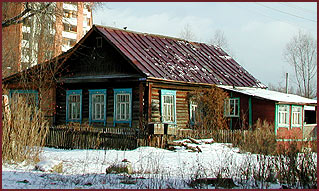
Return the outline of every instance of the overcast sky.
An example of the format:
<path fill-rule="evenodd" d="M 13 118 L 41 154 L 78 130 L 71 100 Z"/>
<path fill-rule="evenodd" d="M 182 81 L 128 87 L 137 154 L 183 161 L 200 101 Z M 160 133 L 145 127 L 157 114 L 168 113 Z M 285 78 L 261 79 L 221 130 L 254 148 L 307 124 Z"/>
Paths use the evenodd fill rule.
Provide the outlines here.
<path fill-rule="evenodd" d="M 93 12 L 93 23 L 106 26 L 110 26 L 120 28 L 127 27 L 127 30 L 178 37 L 187 23 L 194 34 L 197 42 L 207 42 L 213 38 L 213 35 L 216 30 L 222 30 L 228 42 L 231 53 L 235 60 L 265 85 L 274 84 L 272 85 L 285 84 L 285 72 L 289 73 L 291 84 L 293 84 L 293 68 L 283 60 L 283 51 L 289 40 L 301 30 L 311 33 L 317 39 L 317 3 L 306 2 L 302 3 L 294 2 L 281 2 L 261 3 L 248 2 L 244 3 L 240 2 L 163 2 L 108 2 Z"/>

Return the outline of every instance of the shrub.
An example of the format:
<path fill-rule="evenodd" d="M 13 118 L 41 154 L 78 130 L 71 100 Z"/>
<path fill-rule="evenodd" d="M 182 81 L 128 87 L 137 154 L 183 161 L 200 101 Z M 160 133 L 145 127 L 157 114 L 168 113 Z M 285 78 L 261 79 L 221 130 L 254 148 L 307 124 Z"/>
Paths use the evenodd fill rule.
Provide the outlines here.
<path fill-rule="evenodd" d="M 196 119 L 196 124 L 194 129 L 200 132 L 205 135 L 206 133 L 210 133 L 215 130 L 222 129 L 228 129 L 226 117 L 225 119 L 224 115 L 224 101 L 229 95 L 221 89 L 215 86 L 210 87 L 212 88 L 203 88 L 199 89 L 194 92 L 189 94 L 189 99 L 193 101 L 198 104 Z"/>
<path fill-rule="evenodd" d="M 307 149 L 303 154 L 297 146 L 297 142 L 289 142 L 286 148 L 280 148 L 275 165 L 277 173 L 277 177 L 280 183 L 286 185 L 291 188 L 300 188 L 309 189 L 317 187 L 317 162 L 316 155 Z"/>
<path fill-rule="evenodd" d="M 245 133 L 238 133 L 234 135 L 235 137 L 233 143 L 234 146 L 238 147 L 242 150 L 253 153 L 269 155 L 272 155 L 276 153 L 276 136 L 275 134 L 273 125 L 264 120 L 262 123 L 260 119 L 258 119 L 255 125 L 255 126 L 254 130 L 249 131 L 245 131 Z"/>
<path fill-rule="evenodd" d="M 28 103 L 28 100 L 20 96 L 15 99 L 10 100 L 10 109 L 5 112 L 2 117 L 2 157 L 3 161 L 14 162 L 20 162 L 24 161 L 29 162 L 38 162 L 38 158 L 43 146 L 45 142 L 46 135 L 48 130 L 48 121 L 46 120 L 43 112 L 41 112 L 39 108 L 32 104 Z M 2 105 L 2 110 L 5 111 L 5 105 Z"/>

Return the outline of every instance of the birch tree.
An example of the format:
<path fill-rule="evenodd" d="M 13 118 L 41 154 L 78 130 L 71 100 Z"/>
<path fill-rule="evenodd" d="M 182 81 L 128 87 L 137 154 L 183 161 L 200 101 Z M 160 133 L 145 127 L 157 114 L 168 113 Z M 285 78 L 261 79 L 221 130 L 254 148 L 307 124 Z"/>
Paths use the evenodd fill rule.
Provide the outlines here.
<path fill-rule="evenodd" d="M 305 33 L 301 31 L 299 31 L 298 35 L 294 36 L 287 44 L 284 50 L 284 57 L 285 61 L 292 65 L 294 69 L 297 86 L 298 95 L 299 94 L 305 97 L 311 98 L 315 96 L 316 90 L 316 79 L 315 81 L 317 66 L 317 42 L 309 33 Z"/>

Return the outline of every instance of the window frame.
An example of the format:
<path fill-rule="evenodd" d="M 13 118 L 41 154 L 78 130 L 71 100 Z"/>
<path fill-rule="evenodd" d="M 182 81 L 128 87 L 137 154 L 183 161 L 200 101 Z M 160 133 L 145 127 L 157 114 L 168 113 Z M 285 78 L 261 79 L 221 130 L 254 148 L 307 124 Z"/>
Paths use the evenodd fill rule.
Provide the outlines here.
<path fill-rule="evenodd" d="M 129 126 L 132 127 L 132 88 L 126 88 L 124 89 L 114 89 L 114 111 L 113 122 L 113 126 L 115 127 L 117 123 L 129 123 Z M 117 96 L 119 95 L 129 95 L 129 115 L 128 113 L 129 118 L 127 119 L 122 120 L 117 118 L 117 104 L 118 106 L 117 100 Z"/>
<path fill-rule="evenodd" d="M 229 98 L 225 99 L 224 110 L 224 115 L 227 117 L 240 117 L 240 99 L 239 97 L 235 97 L 233 98 Z M 236 99 L 238 102 L 237 108 L 238 114 L 236 115 L 235 113 L 234 115 L 230 114 L 230 110 L 227 114 L 227 109 L 225 108 L 229 107 L 230 109 L 230 101 L 235 101 L 235 106 L 236 104 Z"/>
<path fill-rule="evenodd" d="M 82 120 L 82 90 L 66 90 L 66 123 L 71 122 L 80 122 L 81 124 Z M 69 104 L 69 96 L 73 96 L 74 95 L 79 95 L 80 97 L 80 118 L 78 119 L 69 119 L 69 109 L 70 111 Z"/>
<path fill-rule="evenodd" d="M 290 105 L 284 104 L 280 104 L 275 106 L 277 107 L 276 110 L 276 115 L 277 117 L 276 121 L 277 127 L 282 127 L 289 128 L 290 124 L 290 116 L 291 116 L 290 112 L 291 114 L 290 109 Z M 279 109 L 282 105 L 282 107 L 287 107 L 288 109 L 288 111 L 286 111 L 288 119 L 287 120 L 286 119 L 287 123 L 279 123 L 280 118 L 280 114 L 281 110 L 280 112 Z"/>
<path fill-rule="evenodd" d="M 291 121 L 291 125 L 292 129 L 294 127 L 300 127 L 298 128 L 302 127 L 303 121 L 303 106 L 297 105 L 292 105 L 291 108 L 291 119 L 290 123 Z M 302 109 L 298 112 L 299 114 L 299 120 L 300 124 L 294 124 L 294 113 L 298 113 L 293 111 L 294 108 L 298 108 Z"/>
<path fill-rule="evenodd" d="M 92 124 L 94 122 L 103 122 L 104 124 L 104 126 L 106 126 L 107 118 L 106 119 L 107 105 L 107 90 L 105 89 L 93 89 L 89 90 L 89 124 Z M 94 119 L 93 114 L 94 113 L 93 110 L 93 96 L 95 96 L 96 95 L 104 95 L 104 99 L 103 101 L 104 107 L 103 109 L 104 113 L 103 118 L 99 119 Z"/>
<path fill-rule="evenodd" d="M 162 89 L 161 92 L 161 119 L 162 123 L 171 124 L 176 124 L 177 119 L 176 118 L 176 90 L 170 90 Z M 167 96 L 173 96 L 173 111 L 171 112 L 173 115 L 173 121 L 165 121 L 164 118 L 163 113 L 164 115 L 164 97 Z"/>
<path fill-rule="evenodd" d="M 36 101 L 35 99 L 37 108 L 39 105 L 39 98 L 38 100 L 39 92 L 36 90 L 11 90 L 13 89 L 9 90 L 9 99 L 10 97 L 9 101 L 10 100 L 12 99 L 12 95 L 15 94 L 35 94 L 36 96 Z"/>

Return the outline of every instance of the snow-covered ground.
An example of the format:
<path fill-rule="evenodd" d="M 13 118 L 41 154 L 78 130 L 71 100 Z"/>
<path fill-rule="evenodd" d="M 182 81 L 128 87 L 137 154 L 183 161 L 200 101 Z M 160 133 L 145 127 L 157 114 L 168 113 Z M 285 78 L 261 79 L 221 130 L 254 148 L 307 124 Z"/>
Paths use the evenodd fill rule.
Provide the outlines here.
<path fill-rule="evenodd" d="M 238 182 L 244 171 L 247 166 L 255 165 L 256 155 L 252 155 L 248 153 L 240 153 L 238 148 L 232 148 L 230 144 L 215 143 L 211 144 L 203 144 L 198 145 L 192 144 L 199 147 L 203 152 L 192 152 L 184 147 L 178 147 L 176 151 L 172 151 L 151 147 L 141 147 L 134 150 L 125 151 L 115 150 L 66 150 L 49 148 L 45 148 L 41 156 L 41 161 L 42 167 L 47 167 L 48 164 L 62 162 L 63 166 L 63 173 L 41 171 L 33 165 L 17 164 L 2 164 L 2 189 L 72 189 L 76 188 L 99 189 L 154 189 L 158 188 L 162 189 L 171 188 L 181 189 L 186 188 L 192 188 L 188 183 L 197 178 L 215 178 L 220 172 L 223 177 L 231 177 L 237 186 L 234 188 L 254 188 L 248 179 L 244 185 L 242 181 Z M 119 174 L 106 174 L 106 168 L 113 164 L 120 163 L 124 158 L 132 163 L 133 173 L 129 175 L 125 173 Z M 281 188 L 280 184 L 275 182 L 264 186 L 270 188 Z M 205 188 L 214 188 L 214 185 L 205 185 Z"/>

